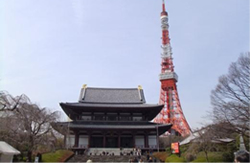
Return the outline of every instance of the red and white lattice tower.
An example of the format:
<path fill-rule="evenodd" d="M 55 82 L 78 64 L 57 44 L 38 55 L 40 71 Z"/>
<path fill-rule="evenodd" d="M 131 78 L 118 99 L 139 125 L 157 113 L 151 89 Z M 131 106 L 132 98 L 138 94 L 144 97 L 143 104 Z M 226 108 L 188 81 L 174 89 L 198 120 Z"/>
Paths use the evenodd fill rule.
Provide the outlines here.
<path fill-rule="evenodd" d="M 174 68 L 172 54 L 172 49 L 170 43 L 169 33 L 168 28 L 169 28 L 168 19 L 168 14 L 165 10 L 165 5 L 164 0 L 163 0 L 162 7 L 161 17 L 162 39 L 162 51 L 161 58 L 162 56 L 161 67 L 161 74 L 159 75 L 161 84 L 160 94 L 160 98 L 159 103 L 164 105 L 164 106 L 160 113 L 155 117 L 154 122 L 159 123 L 169 123 L 173 124 L 171 131 L 173 133 L 179 134 L 183 136 L 189 135 L 191 131 L 189 126 L 186 120 L 182 110 L 179 98 L 176 84 L 178 80 L 178 75 L 174 72 Z"/>

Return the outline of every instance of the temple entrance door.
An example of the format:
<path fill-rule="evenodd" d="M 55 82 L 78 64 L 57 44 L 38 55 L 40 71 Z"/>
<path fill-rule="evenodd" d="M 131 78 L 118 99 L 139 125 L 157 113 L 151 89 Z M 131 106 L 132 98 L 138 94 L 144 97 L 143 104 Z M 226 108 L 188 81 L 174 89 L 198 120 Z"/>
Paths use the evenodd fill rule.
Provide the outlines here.
<path fill-rule="evenodd" d="M 91 141 L 90 139 L 91 142 L 90 143 L 91 147 L 95 147 L 95 148 L 99 147 L 103 147 L 103 137 L 91 137 Z"/>
<path fill-rule="evenodd" d="M 106 147 L 111 148 L 118 148 L 118 137 L 106 137 Z"/>
<path fill-rule="evenodd" d="M 126 137 L 121 137 L 121 147 L 124 148 L 133 148 L 133 137 L 131 136 L 124 136 Z"/>

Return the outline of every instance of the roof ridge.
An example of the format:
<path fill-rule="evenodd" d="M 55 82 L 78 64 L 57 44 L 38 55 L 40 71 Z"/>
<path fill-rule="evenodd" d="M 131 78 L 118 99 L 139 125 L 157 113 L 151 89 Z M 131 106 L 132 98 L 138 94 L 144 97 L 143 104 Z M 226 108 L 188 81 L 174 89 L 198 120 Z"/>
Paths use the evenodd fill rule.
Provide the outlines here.
<path fill-rule="evenodd" d="M 82 100 L 78 101 L 81 103 L 96 104 L 132 104 L 130 105 L 135 104 L 144 104 L 146 103 L 142 101 L 140 102 L 101 102 L 87 101 Z"/>
<path fill-rule="evenodd" d="M 97 87 L 88 87 L 85 89 L 98 89 L 109 90 L 107 89 L 116 90 L 138 90 L 138 88 L 111 88 Z"/>

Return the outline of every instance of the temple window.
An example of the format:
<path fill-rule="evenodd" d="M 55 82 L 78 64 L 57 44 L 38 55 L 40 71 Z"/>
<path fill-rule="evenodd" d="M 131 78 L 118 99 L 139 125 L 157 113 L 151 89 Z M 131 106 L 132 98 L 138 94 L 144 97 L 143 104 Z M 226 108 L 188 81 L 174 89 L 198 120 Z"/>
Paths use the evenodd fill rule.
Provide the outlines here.
<path fill-rule="evenodd" d="M 92 120 L 91 117 L 91 113 L 89 112 L 85 112 L 84 114 L 83 112 L 80 119 L 82 120 L 89 121 L 87 120 Z"/>
<path fill-rule="evenodd" d="M 132 120 L 135 121 L 142 121 L 143 120 L 142 116 L 143 118 L 142 113 L 133 113 Z"/>
<path fill-rule="evenodd" d="M 107 120 L 112 121 L 114 121 L 118 119 L 117 117 L 117 113 L 107 113 Z"/>
<path fill-rule="evenodd" d="M 142 116 L 133 116 L 133 121 L 142 121 Z"/>
<path fill-rule="evenodd" d="M 120 120 L 123 121 L 127 121 L 131 119 L 130 116 L 120 116 Z"/>
<path fill-rule="evenodd" d="M 104 113 L 94 113 L 94 120 L 105 120 L 105 116 Z"/>
<path fill-rule="evenodd" d="M 120 113 L 120 121 L 126 121 L 131 120 L 131 116 L 130 113 Z"/>
<path fill-rule="evenodd" d="M 91 120 L 91 115 L 82 115 L 81 118 L 81 120 L 87 120 L 85 121 L 90 120 Z"/>

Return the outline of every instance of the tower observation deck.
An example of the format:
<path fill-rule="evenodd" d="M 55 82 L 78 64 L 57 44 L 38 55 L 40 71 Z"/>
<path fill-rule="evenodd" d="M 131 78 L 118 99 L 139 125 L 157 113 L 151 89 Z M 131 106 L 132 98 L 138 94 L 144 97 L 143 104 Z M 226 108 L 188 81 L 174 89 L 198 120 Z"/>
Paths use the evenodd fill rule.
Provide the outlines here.
<path fill-rule="evenodd" d="M 178 135 L 179 134 L 183 136 L 189 135 L 191 130 L 189 125 L 187 122 L 182 110 L 179 98 L 176 84 L 178 81 L 178 75 L 175 73 L 174 68 L 172 54 L 172 49 L 170 43 L 169 33 L 168 14 L 165 9 L 165 4 L 164 0 L 163 0 L 162 7 L 161 18 L 162 40 L 162 44 L 161 49 L 162 47 L 161 59 L 162 57 L 161 66 L 161 72 L 159 76 L 159 79 L 161 83 L 160 94 L 159 104 L 163 104 L 164 106 L 160 113 L 155 117 L 154 122 L 159 123 L 169 123 L 173 124 L 171 132 L 176 134 Z"/>

